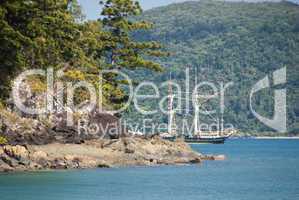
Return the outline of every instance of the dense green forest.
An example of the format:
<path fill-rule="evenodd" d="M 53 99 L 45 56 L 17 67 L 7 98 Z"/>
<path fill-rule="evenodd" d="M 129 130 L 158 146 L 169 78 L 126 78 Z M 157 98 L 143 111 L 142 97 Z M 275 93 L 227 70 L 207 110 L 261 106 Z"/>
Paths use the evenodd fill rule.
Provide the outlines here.
<path fill-rule="evenodd" d="M 159 71 L 163 68 L 160 64 L 144 58 L 145 55 L 147 58 L 163 56 L 164 53 L 160 51 L 161 45 L 153 41 L 141 42 L 137 42 L 132 39 L 130 32 L 138 30 L 149 30 L 153 25 L 144 21 L 130 21 L 129 17 L 136 16 L 142 13 L 142 9 L 137 1 L 125 0 L 115 0 L 99 1 L 102 7 L 98 11 L 102 16 L 99 20 L 93 21 L 85 21 L 80 6 L 76 0 L 23 0 L 21 1 L 0 1 L 0 60 L 1 64 L 0 69 L 0 102 L 5 104 L 7 99 L 11 96 L 11 89 L 12 83 L 16 76 L 22 72 L 29 69 L 42 69 L 53 68 L 55 72 L 60 71 L 63 75 L 55 80 L 65 82 L 70 81 L 74 82 L 84 80 L 102 88 L 104 97 L 103 99 L 105 107 L 118 107 L 126 100 L 127 96 L 119 86 L 123 84 L 115 74 L 105 74 L 103 84 L 99 86 L 99 72 L 106 69 L 126 69 L 133 70 L 137 68 L 146 68 L 155 71 Z M 34 92 L 39 93 L 45 92 L 45 77 L 31 77 L 30 85 Z M 82 91 L 77 96 L 78 103 L 88 98 L 88 94 Z"/>
<path fill-rule="evenodd" d="M 185 76 L 185 70 L 189 65 L 193 77 L 192 81 L 195 81 L 195 73 L 200 81 L 208 81 L 216 83 L 234 81 L 234 86 L 229 89 L 225 101 L 226 107 L 224 115 L 225 122 L 231 123 L 238 129 L 244 132 L 266 132 L 271 130 L 256 119 L 251 112 L 249 106 L 249 91 L 256 82 L 277 69 L 287 66 L 287 85 L 288 127 L 289 133 L 295 134 L 299 133 L 299 11 L 299 6 L 290 2 L 268 3 L 227 2 L 213 1 L 201 1 L 199 2 L 188 2 L 175 4 L 150 10 L 144 13 L 141 18 L 154 23 L 155 28 L 149 32 L 139 31 L 134 33 L 134 37 L 140 40 L 156 40 L 164 44 L 167 51 L 172 55 L 158 61 L 167 66 L 165 72 L 157 75 L 144 70 L 131 74 L 140 80 L 149 80 L 159 83 L 169 80 L 170 72 L 172 79 L 183 85 Z M 254 105 L 260 113 L 269 118 L 273 115 L 273 90 L 268 89 L 258 94 L 255 98 Z M 160 113 L 150 116 L 138 116 L 132 107 L 125 115 L 134 122 L 141 122 L 145 118 L 151 118 L 156 122 L 167 122 L 167 116 Z M 192 119 L 192 110 L 190 114 L 178 113 L 177 118 L 177 123 L 186 118 Z M 143 101 L 143 107 L 148 109 L 156 106 L 158 101 Z M 202 121 L 206 122 L 211 119 L 206 116 L 201 116 Z M 167 91 L 164 86 L 164 95 Z"/>

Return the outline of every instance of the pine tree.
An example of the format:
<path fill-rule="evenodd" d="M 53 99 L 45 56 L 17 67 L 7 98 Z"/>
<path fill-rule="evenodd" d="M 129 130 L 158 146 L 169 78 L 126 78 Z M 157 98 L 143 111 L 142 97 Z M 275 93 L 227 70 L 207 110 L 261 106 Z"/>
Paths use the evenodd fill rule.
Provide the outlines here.
<path fill-rule="evenodd" d="M 164 52 L 160 51 L 162 47 L 159 43 L 151 41 L 149 42 L 142 42 L 134 41 L 131 36 L 132 32 L 140 30 L 146 30 L 151 29 L 153 25 L 151 23 L 144 21 L 137 21 L 132 18 L 142 13 L 142 10 L 140 6 L 139 2 L 130 0 L 108 0 L 106 1 L 102 1 L 99 3 L 103 5 L 102 17 L 101 21 L 102 21 L 104 27 L 108 32 L 106 40 L 107 41 L 106 48 L 106 60 L 110 67 L 117 68 L 129 68 L 127 69 L 146 68 L 151 69 L 157 71 L 161 71 L 162 69 L 161 65 L 155 62 L 145 59 L 149 57 L 158 57 L 168 55 Z"/>
<path fill-rule="evenodd" d="M 37 0 L 33 1 L 26 0 L 22 1 L 0 1 L 0 60 L 1 64 L 0 69 L 0 81 L 1 85 L 0 92 L 0 98 L 6 98 L 9 93 L 11 82 L 19 72 L 26 69 L 39 68 L 47 68 L 52 67 L 55 69 L 59 69 L 65 66 L 69 66 L 69 70 L 80 69 L 84 68 L 87 72 L 89 67 L 93 67 L 98 64 L 95 60 L 99 57 L 95 52 L 99 50 L 102 45 L 100 45 L 101 41 L 97 39 L 101 32 L 101 28 L 99 24 L 92 26 L 91 23 L 78 23 L 82 18 L 82 14 L 79 6 L 76 0 Z"/>

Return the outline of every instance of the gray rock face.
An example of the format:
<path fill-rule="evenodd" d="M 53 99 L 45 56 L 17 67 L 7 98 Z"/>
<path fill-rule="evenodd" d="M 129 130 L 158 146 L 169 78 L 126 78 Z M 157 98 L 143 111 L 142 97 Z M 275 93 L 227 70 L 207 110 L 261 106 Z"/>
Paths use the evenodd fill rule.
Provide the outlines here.
<path fill-rule="evenodd" d="M 110 114 L 106 113 L 101 113 L 95 110 L 94 110 L 89 113 L 80 119 L 84 122 L 79 131 L 78 126 L 78 121 L 75 121 L 74 126 L 67 126 L 66 118 L 66 113 L 55 114 L 51 117 L 53 118 L 52 124 L 52 130 L 55 137 L 60 139 L 63 143 L 75 143 L 79 144 L 86 140 L 90 140 L 103 138 L 110 139 L 117 139 L 121 137 L 126 135 L 126 130 L 122 129 L 118 118 Z M 95 133 L 90 133 L 85 129 L 95 126 L 99 129 Z"/>
<path fill-rule="evenodd" d="M 18 145 L 35 144 L 40 145 L 49 143 L 53 142 L 55 138 L 53 136 L 47 126 L 41 122 L 35 119 L 29 118 L 24 118 L 13 112 L 6 110 L 1 109 L 0 112 L 0 134 L 6 138 L 11 145 Z"/>
<path fill-rule="evenodd" d="M 108 113 L 98 111 L 98 109 L 91 109 L 82 104 L 87 113 L 79 113 L 74 111 L 74 109 L 60 104 L 54 97 L 54 109 L 53 113 L 49 113 L 42 116 L 30 115 L 19 110 L 14 104 L 12 98 L 7 100 L 7 104 L 11 111 L 0 107 L 0 136 L 3 136 L 8 139 L 9 144 L 14 145 L 41 145 L 50 144 L 54 142 L 65 143 L 80 144 L 87 140 L 103 138 L 110 139 L 117 139 L 126 135 L 126 130 L 122 129 L 118 118 Z M 46 106 L 45 104 L 46 92 L 41 92 L 32 91 L 30 82 L 24 81 L 21 85 L 19 89 L 21 103 L 32 109 L 41 108 Z M 78 125 L 80 121 L 84 121 L 84 127 L 90 127 L 91 125 L 95 125 L 99 128 L 97 132 L 92 134 L 85 130 L 79 129 Z M 74 120 L 74 126 L 67 126 L 67 115 L 68 111 L 72 113 Z M 53 96 L 56 96 L 60 91 L 54 91 Z"/>
<path fill-rule="evenodd" d="M 8 143 L 12 145 L 41 145 L 50 144 L 55 142 L 62 143 L 67 143 L 80 144 L 87 140 L 100 139 L 98 138 L 115 139 L 126 136 L 126 132 L 120 127 L 118 118 L 112 115 L 105 113 L 99 113 L 95 111 L 92 112 L 87 116 L 86 123 L 87 128 L 91 124 L 97 125 L 99 127 L 103 127 L 95 134 L 90 134 L 84 130 L 79 133 L 78 124 L 76 121 L 73 126 L 67 126 L 66 117 L 65 113 L 58 114 L 54 114 L 47 119 L 41 119 L 25 118 L 18 115 L 17 113 L 6 110 L 1 110 L 0 115 L 0 136 L 3 136 L 8 139 Z M 116 130 L 113 132 L 110 130 Z"/>

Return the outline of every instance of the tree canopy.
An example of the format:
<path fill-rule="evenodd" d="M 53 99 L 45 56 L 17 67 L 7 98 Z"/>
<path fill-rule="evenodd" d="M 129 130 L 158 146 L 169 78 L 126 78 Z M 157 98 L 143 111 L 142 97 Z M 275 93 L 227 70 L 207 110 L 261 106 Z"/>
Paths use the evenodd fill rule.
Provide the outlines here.
<path fill-rule="evenodd" d="M 160 56 L 164 53 L 160 52 L 161 44 L 154 42 L 135 42 L 131 37 L 130 33 L 135 30 L 152 28 L 151 24 L 144 21 L 130 21 L 128 18 L 141 14 L 142 10 L 138 2 L 130 0 L 110 0 L 98 2 L 104 6 L 102 12 L 102 18 L 96 21 L 85 21 L 80 6 L 76 0 L 26 0 L 22 1 L 14 0 L 9 1 L 0 1 L 0 81 L 1 85 L 0 92 L 0 97 L 3 99 L 8 98 L 12 79 L 23 70 L 30 69 L 43 69 L 51 67 L 57 70 L 63 69 L 68 79 L 85 79 L 97 84 L 98 72 L 101 70 L 115 68 L 119 69 L 126 68 L 132 70 L 136 68 L 146 68 L 156 70 L 162 70 L 161 65 L 145 58 Z M 117 77 L 112 77 L 101 87 L 105 88 L 104 93 L 108 105 L 112 99 L 123 99 L 125 96 L 124 92 L 119 88 L 120 83 L 118 82 Z"/>

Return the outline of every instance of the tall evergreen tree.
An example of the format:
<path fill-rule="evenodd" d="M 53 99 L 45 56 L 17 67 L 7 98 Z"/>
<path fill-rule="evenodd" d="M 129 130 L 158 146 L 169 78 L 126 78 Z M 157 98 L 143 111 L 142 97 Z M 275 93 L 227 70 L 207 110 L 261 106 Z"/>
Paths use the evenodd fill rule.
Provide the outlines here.
<path fill-rule="evenodd" d="M 152 24 L 148 22 L 144 21 L 137 21 L 130 19 L 142 13 L 142 10 L 138 1 L 128 0 L 108 0 L 106 1 L 102 1 L 99 3 L 103 5 L 102 18 L 101 20 L 105 29 L 105 30 L 109 32 L 108 38 L 106 38 L 108 43 L 105 50 L 107 51 L 106 58 L 107 62 L 114 68 L 127 68 L 131 69 L 140 68 L 145 68 L 152 69 L 158 71 L 162 70 L 161 65 L 148 59 L 148 60 L 144 58 L 147 56 L 153 56 L 155 57 L 164 56 L 167 54 L 159 50 L 163 47 L 159 43 L 151 41 L 147 42 L 140 42 L 134 41 L 131 36 L 132 32 L 140 30 L 147 30 L 152 28 Z"/>
<path fill-rule="evenodd" d="M 58 69 L 68 66 L 69 73 L 66 73 L 73 79 L 83 75 L 83 73 L 77 73 L 83 68 L 84 72 L 88 72 L 90 68 L 95 68 L 99 63 L 98 61 L 101 56 L 99 52 L 103 46 L 100 37 L 102 32 L 100 22 L 82 22 L 82 13 L 79 5 L 76 0 L 37 0 L 31 1 L 27 0 L 21 1 L 12 1 L 0 1 L 0 60 L 1 64 L 0 69 L 0 80 L 1 84 L 0 93 L 0 98 L 6 98 L 9 93 L 11 82 L 18 73 L 25 69 L 40 68 L 47 68 L 51 67 Z M 75 73 L 71 71 L 76 69 Z"/>
<path fill-rule="evenodd" d="M 102 40 L 104 43 L 103 54 L 104 58 L 105 68 L 112 69 L 117 69 L 124 70 L 122 69 L 133 70 L 139 68 L 143 68 L 158 71 L 162 71 L 162 67 L 158 62 L 154 62 L 152 58 L 167 56 L 167 53 L 161 51 L 162 47 L 158 42 L 150 41 L 145 42 L 135 41 L 132 36 L 132 33 L 142 30 L 149 30 L 154 26 L 150 23 L 145 21 L 139 21 L 135 20 L 138 15 L 142 13 L 142 9 L 138 1 L 128 0 L 106 0 L 99 3 L 104 7 L 101 13 L 101 17 L 99 20 L 103 26 L 104 34 Z M 111 101 L 121 105 L 127 98 L 123 90 L 120 89 L 120 85 L 125 83 L 113 74 L 107 74 L 106 80 L 108 81 L 104 83 L 104 88 L 106 88 L 106 93 Z"/>

